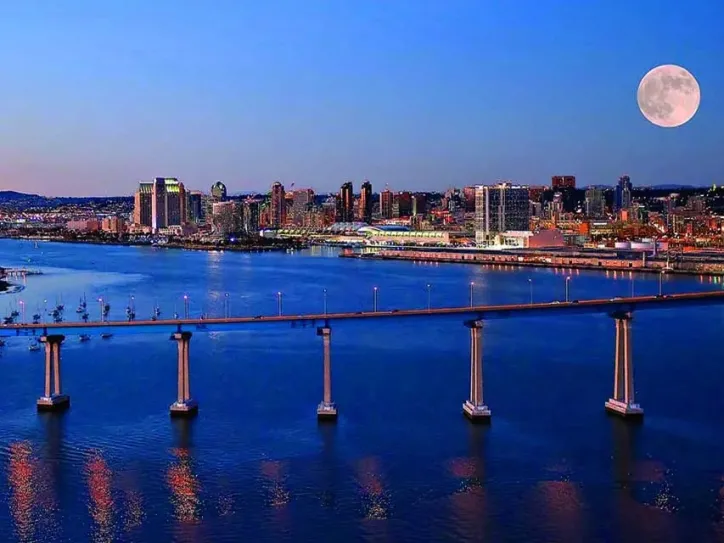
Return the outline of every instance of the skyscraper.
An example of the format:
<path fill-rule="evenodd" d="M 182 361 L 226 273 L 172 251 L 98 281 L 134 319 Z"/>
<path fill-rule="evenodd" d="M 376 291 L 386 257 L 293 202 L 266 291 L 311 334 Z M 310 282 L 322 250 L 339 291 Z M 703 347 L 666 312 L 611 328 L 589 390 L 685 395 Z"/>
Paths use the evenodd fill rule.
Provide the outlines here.
<path fill-rule="evenodd" d="M 152 184 L 149 182 L 141 182 L 134 196 L 134 208 L 133 223 L 137 225 L 144 226 L 150 228 L 152 225 Z"/>
<path fill-rule="evenodd" d="M 361 184 L 359 206 L 359 220 L 362 222 L 371 223 L 372 219 L 372 185 L 367 179 Z"/>
<path fill-rule="evenodd" d="M 529 230 L 530 215 L 529 194 L 527 187 L 517 186 L 507 183 L 501 183 L 493 186 L 476 186 L 476 213 L 475 217 L 476 243 L 480 245 L 488 245 L 496 234 L 508 231 L 525 231 Z"/>
<path fill-rule="evenodd" d="M 398 192 L 395 196 L 397 200 L 399 217 L 410 217 L 412 214 L 412 194 L 407 191 Z"/>
<path fill-rule="evenodd" d="M 180 226 L 187 223 L 186 193 L 183 184 L 175 178 L 156 177 L 152 182 L 140 182 L 134 200 L 134 224 L 150 227 L 153 232 L 172 226 Z"/>
<path fill-rule="evenodd" d="M 380 214 L 383 219 L 391 219 L 393 215 L 393 197 L 392 192 L 388 189 L 386 189 L 380 193 Z"/>
<path fill-rule="evenodd" d="M 243 202 L 242 223 L 242 229 L 244 233 L 250 236 L 253 235 L 258 235 L 260 226 L 260 202 L 253 200 L 247 200 Z"/>
<path fill-rule="evenodd" d="M 203 197 L 203 193 L 199 191 L 187 191 L 187 220 L 192 223 L 197 224 L 203 224 L 204 220 Z"/>
<path fill-rule="evenodd" d="M 278 181 L 273 183 L 271 187 L 270 210 L 270 226 L 273 228 L 279 228 L 284 226 L 286 222 L 287 212 L 286 207 L 285 190 L 283 185 Z"/>
<path fill-rule="evenodd" d="M 353 184 L 350 182 L 346 182 L 341 186 L 337 203 L 337 222 L 353 222 L 354 219 L 353 210 L 354 197 L 353 192 Z"/>
<path fill-rule="evenodd" d="M 311 189 L 299 189 L 293 191 L 292 216 L 292 221 L 295 226 L 304 226 L 305 221 L 305 217 L 312 207 L 314 203 L 314 191 Z"/>
<path fill-rule="evenodd" d="M 614 212 L 619 212 L 630 208 L 631 204 L 631 200 L 632 184 L 628 175 L 624 175 L 619 178 L 615 191 L 614 200 Z"/>
<path fill-rule="evenodd" d="M 605 217 L 605 197 L 603 189 L 594 187 L 590 187 L 586 190 L 585 197 L 585 205 L 587 217 L 596 219 Z"/>
<path fill-rule="evenodd" d="M 417 193 L 412 196 L 412 216 L 426 216 L 427 199 L 426 194 L 422 193 Z"/>
<path fill-rule="evenodd" d="M 210 191 L 212 198 L 213 202 L 221 202 L 226 201 L 227 197 L 227 190 L 225 185 L 220 181 L 216 181 L 212 186 Z"/>

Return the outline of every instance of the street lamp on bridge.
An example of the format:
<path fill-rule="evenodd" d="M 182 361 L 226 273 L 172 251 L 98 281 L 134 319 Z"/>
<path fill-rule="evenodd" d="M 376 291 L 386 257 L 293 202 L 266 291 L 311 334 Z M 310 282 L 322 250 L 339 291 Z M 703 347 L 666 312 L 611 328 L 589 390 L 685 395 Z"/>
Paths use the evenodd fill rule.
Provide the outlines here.
<path fill-rule="evenodd" d="M 530 278 L 528 279 L 530 291 L 530 305 L 533 305 L 533 283 L 532 278 Z"/>
<path fill-rule="evenodd" d="M 100 297 L 98 299 L 99 304 L 100 316 L 100 321 L 103 322 L 104 322 L 104 310 L 103 299 L 104 298 Z"/>
<path fill-rule="evenodd" d="M 184 294 L 183 298 L 184 302 L 184 313 L 185 319 L 189 319 L 189 298 L 187 294 Z"/>
<path fill-rule="evenodd" d="M 278 292 L 277 293 L 278 311 L 278 315 L 281 316 L 282 316 L 282 296 L 283 296 L 281 291 L 280 291 Z"/>
<path fill-rule="evenodd" d="M 378 287 L 376 286 L 374 287 L 373 288 L 373 312 L 377 312 L 378 302 Z"/>
<path fill-rule="evenodd" d="M 427 290 L 427 308 L 429 312 L 431 309 L 431 284 L 428 283 L 426 286 Z"/>
<path fill-rule="evenodd" d="M 324 315 L 327 315 L 327 288 L 323 289 L 323 311 Z"/>
<path fill-rule="evenodd" d="M 470 289 L 470 293 L 469 298 L 470 307 L 474 307 L 474 289 L 475 283 L 471 281 L 469 285 Z"/>

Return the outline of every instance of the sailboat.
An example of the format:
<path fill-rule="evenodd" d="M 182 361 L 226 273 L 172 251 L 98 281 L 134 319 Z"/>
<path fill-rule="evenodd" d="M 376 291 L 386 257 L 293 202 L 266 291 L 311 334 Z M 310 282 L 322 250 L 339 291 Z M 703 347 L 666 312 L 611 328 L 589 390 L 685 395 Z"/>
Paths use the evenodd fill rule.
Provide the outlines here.
<path fill-rule="evenodd" d="M 91 337 L 87 334 L 81 334 L 79 337 L 79 341 L 81 342 L 85 342 L 90 341 Z"/>
<path fill-rule="evenodd" d="M 31 340 L 31 341 L 28 348 L 30 352 L 40 351 L 41 347 L 37 340 Z"/>
<path fill-rule="evenodd" d="M 76 309 L 76 313 L 80 314 L 85 312 L 87 307 L 87 303 L 86 301 L 85 292 L 83 296 L 80 300 L 78 308 Z"/>

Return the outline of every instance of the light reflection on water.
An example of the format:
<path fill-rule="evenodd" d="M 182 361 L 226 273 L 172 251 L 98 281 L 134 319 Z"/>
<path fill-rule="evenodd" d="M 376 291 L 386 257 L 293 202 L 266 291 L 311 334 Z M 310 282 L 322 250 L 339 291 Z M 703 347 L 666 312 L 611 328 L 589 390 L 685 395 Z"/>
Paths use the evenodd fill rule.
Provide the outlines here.
<path fill-rule="evenodd" d="M 27 343 L 10 338 L 0 361 L 0 469 L 7 488 L 0 500 L 0 541 L 234 541 L 240 533 L 255 541 L 281 540 L 318 541 L 321 533 L 340 540 L 439 541 L 519 540 L 674 541 L 682 532 L 701 542 L 722 516 L 720 491 L 724 442 L 719 415 L 724 409 L 717 383 L 724 382 L 715 342 L 724 322 L 720 308 L 636 315 L 634 343 L 637 393 L 649 416 L 638 428 L 604 416 L 600 405 L 611 392 L 613 329 L 605 317 L 496 321 L 485 330 L 485 394 L 495 414 L 490 428 L 471 427 L 461 418 L 460 405 L 468 389 L 468 343 L 461 326 L 420 322 L 334 329 L 334 396 L 341 406 L 337 425 L 317 425 L 314 409 L 321 397 L 321 353 L 314 330 L 248 329 L 241 333 L 194 334 L 191 355 L 192 390 L 202 406 L 196 421 L 168 421 L 168 406 L 176 395 L 175 351 L 167 338 L 126 336 L 83 343 L 68 339 L 63 349 L 64 386 L 72 397 L 72 408 L 64 417 L 38 416 L 33 405 L 42 388 L 42 357 L 27 352 Z M 39 265 L 54 265 L 58 273 L 28 279 L 22 298 L 29 308 L 62 294 L 72 321 L 78 297 L 103 292 L 121 319 L 130 293 L 134 293 L 138 315 L 149 315 L 156 300 L 168 316 L 184 291 L 191 297 L 193 310 L 222 314 L 226 292 L 236 313 L 272 314 L 277 310 L 275 292 L 284 291 L 284 310 L 294 314 L 322 308 L 322 288 L 328 288 L 329 308 L 353 310 L 370 306 L 372 286 L 379 286 L 382 303 L 403 308 L 425 305 L 425 283 L 432 283 L 432 304 L 467 305 L 471 280 L 476 300 L 494 303 L 527 301 L 532 277 L 537 299 L 562 297 L 567 276 L 576 298 L 624 295 L 630 290 L 631 275 L 513 268 L 348 261 L 326 250 L 290 255 L 252 255 L 47 245 Z M 700 278 L 666 277 L 664 287 L 671 292 L 721 287 Z M 0 264 L 33 247 L 0 241 Z M 635 292 L 658 292 L 658 277 L 635 276 Z M 687 402 L 683 411 L 670 401 L 675 392 Z M 0 299 L 0 309 L 19 298 Z"/>

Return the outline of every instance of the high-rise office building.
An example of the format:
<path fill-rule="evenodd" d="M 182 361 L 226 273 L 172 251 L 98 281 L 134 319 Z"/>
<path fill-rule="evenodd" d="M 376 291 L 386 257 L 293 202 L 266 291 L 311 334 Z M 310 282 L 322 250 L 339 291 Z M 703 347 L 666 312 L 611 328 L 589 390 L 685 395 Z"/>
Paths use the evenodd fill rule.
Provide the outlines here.
<path fill-rule="evenodd" d="M 529 231 L 530 217 L 529 194 L 527 187 L 513 185 L 509 183 L 501 183 L 493 186 L 476 186 L 476 212 L 475 216 L 476 244 L 483 246 L 489 244 L 496 234 L 508 231 Z"/>
<path fill-rule="evenodd" d="M 273 183 L 271 187 L 270 208 L 270 216 L 269 220 L 271 228 L 281 228 L 286 224 L 287 214 L 287 207 L 284 186 L 278 181 Z"/>
<path fill-rule="evenodd" d="M 412 214 L 412 194 L 407 191 L 401 191 L 403 192 L 398 192 L 395 196 L 398 206 L 398 217 L 410 217 Z"/>
<path fill-rule="evenodd" d="M 573 189 L 576 185 L 576 180 L 575 176 L 552 176 L 551 185 L 552 190 L 558 190 L 570 188 Z"/>
<path fill-rule="evenodd" d="M 383 219 L 391 219 L 393 216 L 393 197 L 392 192 L 388 189 L 386 189 L 380 193 L 380 214 Z"/>
<path fill-rule="evenodd" d="M 367 179 L 361 184 L 358 212 L 358 217 L 361 222 L 371 223 L 372 219 L 372 185 Z"/>
<path fill-rule="evenodd" d="M 212 203 L 213 217 L 213 232 L 219 235 L 226 236 L 238 233 L 242 230 L 241 225 L 241 206 L 239 202 L 233 201 L 223 201 Z"/>
<path fill-rule="evenodd" d="M 353 188 L 353 184 L 350 182 L 346 182 L 341 186 L 337 202 L 337 222 L 354 222 L 353 207 L 354 201 Z"/>
<path fill-rule="evenodd" d="M 220 181 L 216 181 L 212 186 L 210 192 L 213 202 L 221 202 L 226 201 L 227 197 L 227 190 L 225 184 Z"/>
<path fill-rule="evenodd" d="M 587 217 L 596 219 L 605 217 L 605 195 L 603 189 L 595 187 L 589 187 L 585 193 L 585 208 Z"/>
<path fill-rule="evenodd" d="M 473 186 L 463 187 L 463 196 L 465 212 L 475 212 L 475 187 Z"/>
<path fill-rule="evenodd" d="M 631 208 L 631 200 L 632 184 L 628 175 L 624 175 L 619 178 L 618 183 L 615 189 L 614 200 L 614 212 L 618 212 Z"/>
<path fill-rule="evenodd" d="M 250 236 L 254 235 L 258 235 L 260 227 L 260 202 L 253 200 L 247 200 L 243 202 L 242 219 L 242 229 L 244 233 Z"/>
<path fill-rule="evenodd" d="M 141 182 L 134 198 L 134 224 L 150 227 L 153 232 L 172 226 L 179 226 L 187 223 L 186 194 L 184 185 L 175 178 L 156 177 L 152 182 Z"/>
<path fill-rule="evenodd" d="M 417 193 L 412 196 L 412 211 L 411 215 L 416 217 L 419 216 L 426 216 L 427 199 L 427 195 L 423 193 Z"/>
<path fill-rule="evenodd" d="M 201 191 L 187 191 L 187 221 L 191 223 L 199 225 L 204 223 L 204 211 L 203 204 L 204 196 Z"/>
<path fill-rule="evenodd" d="M 150 228 L 152 225 L 152 202 L 153 188 L 151 182 L 141 182 L 134 196 L 134 205 L 133 224 Z"/>
<path fill-rule="evenodd" d="M 291 209 L 292 223 L 296 226 L 304 226 L 306 216 L 313 206 L 314 202 L 314 191 L 311 189 L 299 189 L 293 191 L 292 211 Z"/>

